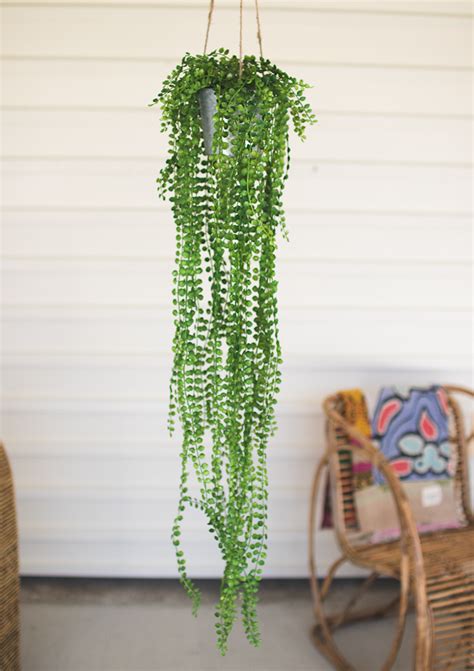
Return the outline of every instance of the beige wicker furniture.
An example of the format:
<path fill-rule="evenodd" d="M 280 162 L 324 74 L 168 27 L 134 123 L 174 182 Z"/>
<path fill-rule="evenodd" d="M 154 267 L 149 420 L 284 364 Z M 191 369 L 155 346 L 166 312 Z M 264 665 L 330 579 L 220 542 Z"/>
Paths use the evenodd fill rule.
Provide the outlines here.
<path fill-rule="evenodd" d="M 316 622 L 311 634 L 315 644 L 337 669 L 350 670 L 354 668 L 337 647 L 333 634 L 338 627 L 353 622 L 382 617 L 398 610 L 396 630 L 391 647 L 381 668 L 385 671 L 391 669 L 396 659 L 403 633 L 408 609 L 411 603 L 416 614 L 416 642 L 413 664 L 415 671 L 474 669 L 474 522 L 469 501 L 467 444 L 473 435 L 466 436 L 457 394 L 474 397 L 474 392 L 463 387 L 446 386 L 453 433 L 450 439 L 457 449 L 457 466 L 456 475 L 462 508 L 467 522 L 465 527 L 448 531 L 419 535 L 412 512 L 399 480 L 379 450 L 365 437 L 351 426 L 340 413 L 340 399 L 335 395 L 327 398 L 323 405 L 327 421 L 327 449 L 317 468 L 312 488 L 309 527 L 309 556 L 311 584 Z M 351 462 L 341 456 L 348 450 L 358 450 L 382 472 L 392 492 L 400 523 L 400 538 L 396 541 L 360 546 L 353 543 L 345 521 L 356 511 Z M 317 544 L 316 507 L 327 470 L 329 468 L 333 522 L 342 556 L 333 564 L 320 585 L 317 579 L 316 552 Z M 338 568 L 346 561 L 370 570 L 369 576 L 343 610 L 335 615 L 327 616 L 325 601 Z M 399 579 L 399 596 L 382 608 L 361 610 L 356 608 L 359 598 L 380 575 Z"/>
<path fill-rule="evenodd" d="M 20 667 L 19 646 L 19 591 L 18 548 L 15 504 L 12 474 L 4 447 L 0 443 L 0 671 L 19 671 Z"/>

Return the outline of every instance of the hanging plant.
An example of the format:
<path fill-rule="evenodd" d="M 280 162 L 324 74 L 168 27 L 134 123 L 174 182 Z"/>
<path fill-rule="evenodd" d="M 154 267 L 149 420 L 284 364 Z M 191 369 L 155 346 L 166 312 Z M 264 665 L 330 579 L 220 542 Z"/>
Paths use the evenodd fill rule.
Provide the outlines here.
<path fill-rule="evenodd" d="M 246 636 L 253 645 L 260 643 L 256 611 L 258 585 L 266 557 L 268 484 L 265 447 L 275 428 L 275 403 L 281 380 L 275 263 L 277 229 L 286 235 L 282 197 L 289 166 L 289 121 L 300 138 L 315 118 L 303 95 L 307 86 L 262 57 L 237 58 L 222 48 L 207 55 L 185 55 L 181 63 L 172 71 L 152 104 L 161 104 L 163 130 L 169 133 L 169 156 L 158 180 L 160 194 L 171 201 L 176 228 L 176 267 L 173 272 L 174 360 L 171 378 L 169 428 L 173 432 L 176 415 L 182 427 L 181 475 L 179 508 L 172 532 L 181 582 L 192 599 L 194 612 L 198 609 L 201 594 L 188 575 L 181 539 L 181 525 L 187 505 L 203 511 L 225 563 L 216 615 L 217 644 L 223 654 L 240 603 Z"/>

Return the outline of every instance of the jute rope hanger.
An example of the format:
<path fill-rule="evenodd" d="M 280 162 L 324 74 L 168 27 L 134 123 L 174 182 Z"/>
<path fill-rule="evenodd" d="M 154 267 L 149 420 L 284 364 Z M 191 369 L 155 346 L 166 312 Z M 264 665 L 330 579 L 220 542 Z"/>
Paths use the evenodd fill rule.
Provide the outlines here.
<path fill-rule="evenodd" d="M 242 74 L 243 66 L 243 0 L 240 0 L 239 7 L 239 78 Z M 263 58 L 263 47 L 261 26 L 258 0 L 254 0 L 257 28 L 257 38 L 259 46 L 260 57 Z M 209 6 L 208 17 L 203 53 L 206 54 L 207 52 L 209 36 L 215 5 L 215 0 L 210 0 Z"/>

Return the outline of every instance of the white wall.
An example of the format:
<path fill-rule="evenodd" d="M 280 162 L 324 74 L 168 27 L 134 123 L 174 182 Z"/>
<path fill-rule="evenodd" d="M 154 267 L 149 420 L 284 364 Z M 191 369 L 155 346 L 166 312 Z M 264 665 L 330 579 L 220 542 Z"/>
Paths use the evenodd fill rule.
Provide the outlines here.
<path fill-rule="evenodd" d="M 173 226 L 168 207 L 158 200 L 154 182 L 166 151 L 156 110 L 146 108 L 165 75 L 185 51 L 201 51 L 206 14 L 204 1 L 84 2 L 10 2 L 3 7 L 4 245 L 4 393 L 2 434 L 12 457 L 18 492 L 22 569 L 25 574 L 175 575 L 175 564 L 168 537 L 176 499 L 178 439 L 168 440 L 165 425 L 171 329 L 169 280 L 172 266 Z M 261 0 L 265 53 L 285 68 L 316 85 L 309 95 L 320 119 L 305 145 L 294 142 L 294 163 L 286 197 L 291 243 L 281 245 L 279 266 L 285 382 L 279 407 L 280 430 L 270 449 L 271 499 L 271 541 L 267 575 L 305 575 L 307 501 L 311 474 L 324 440 L 320 399 L 337 388 L 360 385 L 372 395 L 381 383 L 471 382 L 471 274 L 472 232 L 470 226 L 471 135 L 470 2 L 338 2 Z M 187 546 L 195 575 L 215 575 L 220 568 L 215 550 L 198 518 L 192 520 Z M 217 5 L 212 46 L 237 44 L 237 2 L 221 0 Z M 255 49 L 253 18 L 249 11 L 245 24 L 246 44 Z M 334 545 L 328 536 L 320 548 L 327 561 L 334 553 Z"/>

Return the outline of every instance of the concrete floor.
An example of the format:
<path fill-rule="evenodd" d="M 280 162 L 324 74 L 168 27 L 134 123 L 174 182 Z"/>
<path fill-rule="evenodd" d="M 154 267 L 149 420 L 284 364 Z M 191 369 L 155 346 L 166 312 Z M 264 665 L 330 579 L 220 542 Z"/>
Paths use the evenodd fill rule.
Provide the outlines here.
<path fill-rule="evenodd" d="M 313 621 L 307 581 L 263 581 L 259 612 L 263 642 L 258 650 L 247 644 L 240 626 L 236 626 L 231 638 L 228 655 L 223 659 L 216 650 L 213 627 L 213 614 L 218 588 L 216 581 L 200 581 L 203 592 L 202 608 L 197 618 L 192 616 L 188 599 L 177 582 L 169 580 L 35 579 L 29 578 L 22 581 L 22 655 L 23 671 L 234 671 L 329 671 L 332 667 L 318 653 L 310 641 L 309 632 Z M 353 665 L 360 671 L 377 671 L 387 653 L 394 630 L 394 620 L 387 620 L 364 625 L 351 626 L 341 631 L 338 641 Z M 409 620 L 405 639 L 395 669 L 399 671 L 410 671 L 411 663 L 413 621 Z M 342 580 L 337 583 L 333 604 L 345 602 L 357 586 L 357 581 Z M 394 594 L 395 585 L 386 582 L 375 589 L 371 598 L 378 601 L 387 599 Z"/>

